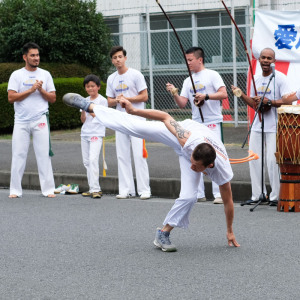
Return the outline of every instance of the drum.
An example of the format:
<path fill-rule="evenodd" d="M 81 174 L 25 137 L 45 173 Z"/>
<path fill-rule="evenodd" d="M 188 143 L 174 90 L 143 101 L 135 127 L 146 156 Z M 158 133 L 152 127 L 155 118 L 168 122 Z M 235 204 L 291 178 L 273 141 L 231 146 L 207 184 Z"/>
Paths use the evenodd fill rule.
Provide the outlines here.
<path fill-rule="evenodd" d="M 292 105 L 285 105 L 278 108 L 278 127 L 276 141 L 276 156 L 279 166 L 281 174 L 280 185 L 280 192 L 277 210 L 287 212 L 291 211 L 300 212 L 300 106 Z"/>

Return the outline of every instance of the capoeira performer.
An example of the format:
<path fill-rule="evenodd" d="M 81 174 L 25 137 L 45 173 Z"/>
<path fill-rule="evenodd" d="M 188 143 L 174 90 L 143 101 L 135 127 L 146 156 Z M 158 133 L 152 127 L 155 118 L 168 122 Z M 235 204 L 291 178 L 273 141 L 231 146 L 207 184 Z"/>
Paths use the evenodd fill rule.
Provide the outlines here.
<path fill-rule="evenodd" d="M 133 107 L 131 103 L 122 97 L 119 102 L 126 110 L 128 114 L 122 113 L 113 109 L 89 103 L 84 98 L 77 94 L 69 93 L 64 96 L 63 100 L 65 104 L 90 112 L 94 112 L 98 121 L 107 127 L 120 132 L 153 141 L 163 143 L 173 148 L 179 157 L 181 173 L 181 189 L 179 197 L 165 218 L 162 229 L 158 228 L 155 236 L 154 245 L 165 251 L 171 252 L 176 251 L 176 247 L 171 243 L 169 236 L 171 231 L 174 227 L 187 228 L 189 223 L 189 215 L 192 208 L 197 201 L 197 189 L 202 171 L 212 178 L 219 186 L 224 205 L 226 220 L 228 245 L 232 246 L 239 247 L 233 232 L 233 227 L 234 209 L 230 181 L 233 175 L 227 154 L 224 146 L 218 137 L 210 129 L 203 125 L 191 120 L 186 120 L 182 122 L 177 122 L 168 114 L 161 111 L 148 109 L 142 110 Z M 162 122 L 138 120 L 130 115 L 135 115 Z"/>
<path fill-rule="evenodd" d="M 36 43 L 29 42 L 23 46 L 22 52 L 25 63 L 25 67 L 15 71 L 11 74 L 8 84 L 8 102 L 14 104 L 15 115 L 12 142 L 12 159 L 11 170 L 10 193 L 9 198 L 22 197 L 22 188 L 21 183 L 25 167 L 30 141 L 30 137 L 32 134 L 33 141 L 33 145 L 36 157 L 41 188 L 42 194 L 48 197 L 55 197 L 54 192 L 55 187 L 50 154 L 53 155 L 50 146 L 48 116 L 48 103 L 54 103 L 56 100 L 56 95 L 55 88 L 52 77 L 48 71 L 38 68 L 40 60 L 39 51 L 39 47 Z"/>

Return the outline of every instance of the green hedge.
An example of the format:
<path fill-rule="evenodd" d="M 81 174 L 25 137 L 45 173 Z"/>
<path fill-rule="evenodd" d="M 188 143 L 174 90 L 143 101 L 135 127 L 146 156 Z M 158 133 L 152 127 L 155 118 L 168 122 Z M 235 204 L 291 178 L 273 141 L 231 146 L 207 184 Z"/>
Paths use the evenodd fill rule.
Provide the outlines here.
<path fill-rule="evenodd" d="M 88 74 L 95 73 L 93 74 L 99 75 L 94 72 L 88 67 L 78 64 L 73 64 L 51 63 L 46 63 L 40 62 L 40 68 L 44 69 L 50 72 L 53 78 L 65 78 L 84 77 Z M 25 66 L 24 61 L 19 63 L 0 63 L 0 83 L 8 82 L 10 76 L 12 72 Z"/>
<path fill-rule="evenodd" d="M 51 130 L 69 129 L 73 128 L 80 127 L 82 124 L 80 120 L 80 114 L 78 110 L 69 107 L 63 104 L 62 99 L 63 95 L 67 93 L 72 92 L 80 94 L 86 98 L 87 94 L 83 86 L 83 78 L 55 78 L 54 82 L 56 89 L 56 102 L 53 104 L 49 104 Z M 0 108 L 1 106 L 0 115 L 0 134 L 8 133 L 12 133 L 14 122 L 14 113 L 13 104 L 8 103 L 7 94 L 7 83 L 2 83 L 4 84 L 0 84 Z M 101 83 L 100 93 L 105 97 L 106 87 L 106 83 Z"/>

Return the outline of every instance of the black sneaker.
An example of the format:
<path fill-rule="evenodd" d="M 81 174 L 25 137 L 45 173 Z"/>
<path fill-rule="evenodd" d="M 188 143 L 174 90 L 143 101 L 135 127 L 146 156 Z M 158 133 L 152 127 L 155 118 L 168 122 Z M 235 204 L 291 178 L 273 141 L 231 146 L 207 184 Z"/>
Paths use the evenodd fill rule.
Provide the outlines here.
<path fill-rule="evenodd" d="M 278 204 L 278 200 L 272 200 L 269 202 L 269 206 L 277 206 Z"/>
<path fill-rule="evenodd" d="M 84 98 L 80 95 L 75 93 L 68 93 L 63 96 L 63 101 L 66 105 L 80 109 L 81 109 L 88 112 L 88 109 L 90 105 L 90 102 L 89 102 Z"/>

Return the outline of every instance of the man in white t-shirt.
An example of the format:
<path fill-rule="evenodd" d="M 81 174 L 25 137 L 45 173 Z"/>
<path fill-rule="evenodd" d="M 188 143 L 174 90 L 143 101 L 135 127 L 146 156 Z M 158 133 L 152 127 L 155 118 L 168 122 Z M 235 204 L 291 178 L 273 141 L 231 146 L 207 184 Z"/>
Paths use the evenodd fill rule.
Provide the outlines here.
<path fill-rule="evenodd" d="M 29 42 L 23 46 L 22 52 L 25 63 L 25 67 L 15 71 L 11 74 L 8 84 L 8 102 L 14 104 L 15 115 L 12 142 L 12 161 L 11 170 L 10 193 L 9 198 L 22 197 L 22 189 L 21 182 L 25 168 L 31 134 L 33 141 L 33 145 L 36 157 L 42 194 L 48 197 L 55 197 L 54 192 L 55 187 L 51 161 L 50 155 L 53 155 L 50 146 L 50 138 L 48 118 L 48 103 L 54 103 L 56 100 L 56 95 L 55 88 L 52 77 L 48 71 L 38 68 L 40 60 L 39 51 L 39 47 L 36 43 Z"/>
<path fill-rule="evenodd" d="M 145 149 L 143 140 L 129 135 L 118 132 L 116 132 L 116 148 L 118 163 L 119 194 L 115 197 L 119 199 L 127 198 L 136 195 L 135 186 L 133 176 L 131 157 L 131 147 L 133 152 L 137 185 L 137 192 L 141 199 L 149 199 L 151 195 L 149 173 L 147 161 L 143 154 Z M 144 109 L 145 102 L 148 100 L 147 86 L 143 75 L 138 70 L 126 67 L 126 50 L 121 46 L 114 46 L 109 53 L 113 64 L 116 68 L 118 70 L 108 77 L 107 84 L 106 94 L 109 106 L 116 106 L 116 110 L 126 113 L 125 109 L 121 107 L 117 101 L 120 96 L 124 97 L 132 103 L 135 108 Z"/>
<path fill-rule="evenodd" d="M 192 108 L 192 119 L 205 125 L 213 131 L 217 133 L 222 140 L 222 127 L 221 129 L 223 118 L 222 113 L 221 100 L 227 98 L 227 93 L 225 85 L 222 78 L 216 71 L 205 68 L 204 50 L 199 47 L 192 47 L 185 52 L 187 61 L 191 72 L 193 72 L 192 76 L 196 90 L 196 94 L 195 94 L 190 77 L 185 79 L 180 95 L 178 95 L 177 90 L 173 84 L 167 83 L 166 87 L 168 91 L 172 93 L 175 101 L 180 108 L 184 108 L 189 101 Z M 214 204 L 223 204 L 218 185 L 212 182 L 212 186 L 214 198 Z M 203 177 L 202 175 L 198 190 L 198 202 L 206 201 L 204 190 L 204 184 Z M 204 123 L 202 121 L 199 110 L 200 105 L 204 119 Z"/>
<path fill-rule="evenodd" d="M 98 121 L 106 127 L 127 134 L 146 139 L 151 141 L 160 142 L 172 147 L 179 157 L 180 168 L 181 172 L 181 189 L 179 197 L 176 201 L 164 220 L 162 229 L 158 228 L 155 236 L 154 245 L 167 252 L 171 252 L 176 251 L 176 247 L 171 243 L 169 236 L 171 231 L 174 227 L 187 228 L 189 224 L 189 216 L 192 208 L 197 201 L 197 190 L 202 172 L 206 173 L 211 179 L 219 185 L 221 195 L 224 202 L 224 208 L 226 219 L 228 245 L 232 246 L 239 247 L 233 232 L 233 227 L 234 209 L 230 181 L 233 175 L 230 163 L 225 148 L 223 144 L 216 134 L 205 126 L 192 120 L 186 120 L 182 122 L 177 122 L 168 114 L 164 112 L 150 109 L 145 110 L 136 108 L 129 101 L 122 97 L 118 100 L 120 104 L 129 114 L 122 113 L 113 109 L 98 105 L 92 104 L 78 94 L 66 94 L 63 98 L 64 103 L 70 106 L 82 109 L 89 112 L 94 112 Z M 156 120 L 161 122 L 140 120 L 135 118 L 135 116 Z"/>
<path fill-rule="evenodd" d="M 264 156 L 266 163 L 271 188 L 271 192 L 269 196 L 270 206 L 276 206 L 278 202 L 279 197 L 280 179 L 279 170 L 274 153 L 276 152 L 277 113 L 277 108 L 284 104 L 283 96 L 291 92 L 286 76 L 282 72 L 275 71 L 275 76 L 272 78 L 263 100 L 264 118 Z M 249 162 L 252 191 L 251 201 L 257 201 L 263 193 L 266 195 L 265 179 L 263 183 L 263 191 L 262 190 L 262 179 L 261 175 L 262 165 L 261 159 L 262 147 L 262 133 L 261 120 L 256 116 L 252 126 L 249 144 L 249 149 L 256 153 L 259 155 L 259 159 L 254 161 Z M 251 92 L 250 97 L 242 93 L 241 98 L 251 107 L 256 109 L 260 102 L 261 98 L 264 94 L 268 84 L 272 75 L 271 63 L 275 63 L 275 53 L 273 49 L 269 48 L 266 48 L 261 51 L 259 60 L 262 70 L 262 74 L 255 75 L 254 78 L 257 90 L 257 96 L 256 98 L 253 86 L 251 88 Z M 232 86 L 233 92 L 237 87 Z"/>

